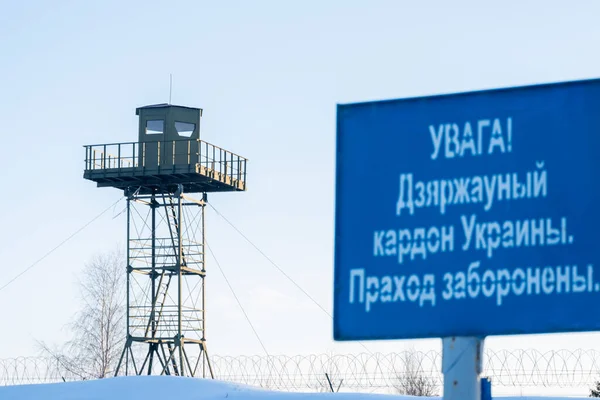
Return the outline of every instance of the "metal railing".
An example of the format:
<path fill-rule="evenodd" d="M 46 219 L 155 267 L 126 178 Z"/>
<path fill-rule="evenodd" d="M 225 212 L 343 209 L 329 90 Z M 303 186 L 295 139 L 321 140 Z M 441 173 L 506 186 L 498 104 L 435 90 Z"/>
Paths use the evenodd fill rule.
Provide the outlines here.
<path fill-rule="evenodd" d="M 129 142 L 127 143 L 113 143 L 97 145 L 85 145 L 86 152 L 85 163 L 85 171 L 93 170 L 116 169 L 121 169 L 137 167 L 138 165 L 140 143 Z"/>
<path fill-rule="evenodd" d="M 85 145 L 85 171 L 109 171 L 125 174 L 134 170 L 141 171 L 153 171 L 157 170 L 168 172 L 168 168 L 176 168 L 181 166 L 200 165 L 200 172 L 222 181 L 229 181 L 246 182 L 246 167 L 247 159 L 239 155 L 199 139 L 182 140 L 147 142 L 132 142 Z"/>
<path fill-rule="evenodd" d="M 228 176 L 231 178 L 241 182 L 246 182 L 246 165 L 247 159 L 234 153 L 199 139 L 199 164 L 205 168 L 216 172 L 222 176 Z"/>

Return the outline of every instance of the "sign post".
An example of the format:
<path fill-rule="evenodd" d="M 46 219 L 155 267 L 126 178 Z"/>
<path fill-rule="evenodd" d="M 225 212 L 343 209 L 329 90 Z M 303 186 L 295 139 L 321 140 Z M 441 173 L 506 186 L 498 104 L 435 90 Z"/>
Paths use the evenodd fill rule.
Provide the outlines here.
<path fill-rule="evenodd" d="M 600 206 L 600 79 L 447 95 L 340 105 L 337 110 L 336 198 L 334 302 L 334 339 L 343 340 L 443 338 L 444 395 L 446 399 L 479 399 L 483 338 L 493 335 L 594 331 L 600 330 L 600 321 L 588 306 L 600 302 L 600 255 L 597 251 Z"/>
<path fill-rule="evenodd" d="M 480 376 L 482 368 L 483 344 L 484 340 L 476 337 L 452 337 L 443 339 L 442 364 L 442 370 L 444 378 L 444 382 L 443 387 L 445 400 L 481 400 L 481 385 Z"/>

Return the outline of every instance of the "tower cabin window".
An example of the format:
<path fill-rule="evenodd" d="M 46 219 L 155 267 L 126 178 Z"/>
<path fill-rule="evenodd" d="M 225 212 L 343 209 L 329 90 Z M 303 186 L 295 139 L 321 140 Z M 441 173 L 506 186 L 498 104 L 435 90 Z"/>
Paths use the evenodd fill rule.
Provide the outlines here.
<path fill-rule="evenodd" d="M 163 134 L 164 132 L 164 120 L 147 120 L 146 123 L 146 134 L 149 135 L 156 135 Z"/>
<path fill-rule="evenodd" d="M 195 124 L 193 123 L 182 122 L 176 121 L 175 124 L 175 128 L 179 136 L 184 137 L 191 137 L 195 129 Z"/>

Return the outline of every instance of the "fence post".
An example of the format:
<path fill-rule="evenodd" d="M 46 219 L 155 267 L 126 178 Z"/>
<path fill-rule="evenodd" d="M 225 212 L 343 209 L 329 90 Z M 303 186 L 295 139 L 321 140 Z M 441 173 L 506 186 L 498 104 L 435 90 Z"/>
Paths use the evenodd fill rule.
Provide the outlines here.
<path fill-rule="evenodd" d="M 334 389 L 331 381 L 328 374 L 329 373 L 325 373 L 326 378 L 330 389 L 332 393 L 333 391 L 334 393 Z"/>

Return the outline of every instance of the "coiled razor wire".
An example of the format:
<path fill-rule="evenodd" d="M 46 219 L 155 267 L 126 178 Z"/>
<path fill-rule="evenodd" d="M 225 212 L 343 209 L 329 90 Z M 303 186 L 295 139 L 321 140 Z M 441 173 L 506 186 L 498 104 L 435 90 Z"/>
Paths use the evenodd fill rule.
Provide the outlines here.
<path fill-rule="evenodd" d="M 295 391 L 329 391 L 329 383 L 325 378 L 326 373 L 334 386 L 342 384 L 344 389 L 358 391 L 390 390 L 397 389 L 407 380 L 419 377 L 438 387 L 442 385 L 441 364 L 441 354 L 436 351 L 408 351 L 399 353 L 321 354 L 289 356 L 285 355 L 265 356 L 211 356 L 211 362 L 217 379 L 278 390 Z M 491 378 L 495 386 L 509 387 L 590 388 L 600 377 L 600 350 L 560 350 L 543 352 L 533 349 L 523 350 L 486 350 L 484 375 Z M 32 384 L 79 380 L 84 379 L 78 371 L 70 371 L 56 359 L 40 357 L 22 357 L 9 359 L 0 359 L 0 385 Z M 279 374 L 272 374 L 274 368 Z"/>

